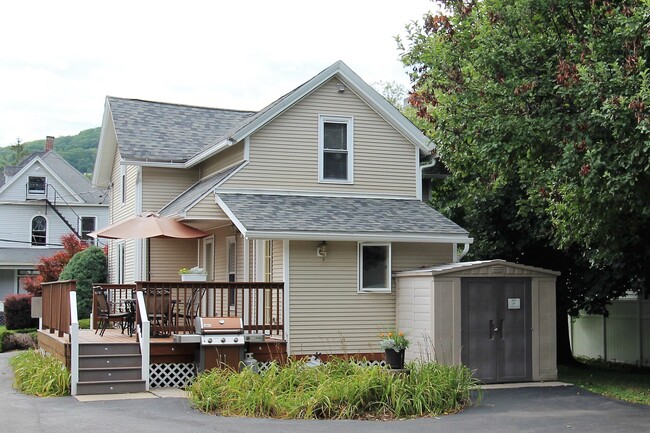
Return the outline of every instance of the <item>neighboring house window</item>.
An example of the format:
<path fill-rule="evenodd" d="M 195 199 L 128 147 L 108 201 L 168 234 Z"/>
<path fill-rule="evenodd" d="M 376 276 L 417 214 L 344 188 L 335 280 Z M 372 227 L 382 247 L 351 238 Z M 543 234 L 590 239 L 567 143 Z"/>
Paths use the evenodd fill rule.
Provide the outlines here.
<path fill-rule="evenodd" d="M 89 233 L 95 231 L 96 227 L 96 217 L 80 217 L 80 233 L 83 240 L 89 240 L 94 243 L 94 239 L 88 236 Z"/>
<path fill-rule="evenodd" d="M 364 243 L 359 243 L 359 290 L 363 292 L 391 292 L 391 244 Z"/>
<path fill-rule="evenodd" d="M 228 281 L 231 282 L 236 282 L 236 237 L 227 237 L 227 259 Z M 229 299 L 229 306 L 234 306 L 236 293 L 234 288 L 230 288 L 228 297 Z"/>
<path fill-rule="evenodd" d="M 122 166 L 121 167 L 121 179 L 120 188 L 121 188 L 120 192 L 121 196 L 121 202 L 122 204 L 126 203 L 126 167 Z"/>
<path fill-rule="evenodd" d="M 126 264 L 125 257 L 125 246 L 124 242 L 117 243 L 117 284 L 124 284 L 125 278 L 125 268 Z"/>
<path fill-rule="evenodd" d="M 329 116 L 319 116 L 319 181 L 324 182 L 349 183 L 353 183 L 353 121 L 352 117 Z"/>
<path fill-rule="evenodd" d="M 44 194 L 46 189 L 46 178 L 42 176 L 29 176 L 28 181 L 28 194 Z"/>
<path fill-rule="evenodd" d="M 45 246 L 47 242 L 47 220 L 42 216 L 37 216 L 32 219 L 31 226 L 31 246 Z"/>

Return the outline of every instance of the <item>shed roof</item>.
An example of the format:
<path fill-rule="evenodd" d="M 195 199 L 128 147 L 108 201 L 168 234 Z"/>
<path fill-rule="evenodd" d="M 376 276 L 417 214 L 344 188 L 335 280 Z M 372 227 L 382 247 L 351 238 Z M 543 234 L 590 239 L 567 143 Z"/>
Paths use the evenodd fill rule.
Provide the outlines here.
<path fill-rule="evenodd" d="M 531 273 L 559 276 L 560 272 L 537 267 L 529 266 L 503 260 L 504 259 L 493 259 L 491 260 L 473 261 L 442 264 L 436 265 L 429 267 L 399 272 L 394 275 L 400 276 L 413 276 L 430 274 L 434 276 L 446 274 L 456 273 L 488 267 L 496 267 L 492 270 L 494 274 L 502 273 L 504 269 L 508 267 Z"/>

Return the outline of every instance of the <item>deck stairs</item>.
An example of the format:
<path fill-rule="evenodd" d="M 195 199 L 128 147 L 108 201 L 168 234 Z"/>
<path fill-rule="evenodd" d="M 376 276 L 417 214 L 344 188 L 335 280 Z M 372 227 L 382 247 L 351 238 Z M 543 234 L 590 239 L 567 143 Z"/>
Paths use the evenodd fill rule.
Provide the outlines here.
<path fill-rule="evenodd" d="M 77 386 L 77 395 L 106 394 L 116 394 L 142 392 L 146 390 L 145 381 L 142 377 L 142 358 L 139 344 L 135 342 L 112 343 L 79 343 L 79 380 Z"/>

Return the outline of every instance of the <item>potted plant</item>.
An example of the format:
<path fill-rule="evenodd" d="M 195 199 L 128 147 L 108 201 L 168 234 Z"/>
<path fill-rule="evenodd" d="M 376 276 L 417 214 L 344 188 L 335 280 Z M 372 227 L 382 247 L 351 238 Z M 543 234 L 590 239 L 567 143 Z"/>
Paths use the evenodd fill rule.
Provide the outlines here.
<path fill-rule="evenodd" d="M 390 332 L 380 334 L 380 346 L 385 352 L 385 363 L 393 369 L 404 369 L 404 357 L 405 351 L 409 346 L 410 343 L 403 332 L 392 331 Z"/>
<path fill-rule="evenodd" d="M 189 269 L 185 268 L 180 268 L 179 272 L 182 281 L 207 281 L 207 274 L 203 268 L 196 266 Z"/>

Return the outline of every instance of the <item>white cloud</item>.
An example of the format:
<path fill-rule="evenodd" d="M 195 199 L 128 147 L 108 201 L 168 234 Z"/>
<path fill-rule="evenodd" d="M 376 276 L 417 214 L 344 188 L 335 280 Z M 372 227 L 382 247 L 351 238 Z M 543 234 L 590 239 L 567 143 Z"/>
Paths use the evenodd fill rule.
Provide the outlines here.
<path fill-rule="evenodd" d="M 3 2 L 0 6 L 0 37 L 3 41 L 0 62 L 0 146 L 12 145 L 18 137 L 23 141 L 43 138 L 47 135 L 70 135 L 100 125 L 106 95 L 226 108 L 257 110 L 304 82 L 337 60 L 343 60 L 367 82 L 394 81 L 407 85 L 407 77 L 399 61 L 394 36 L 401 33 L 408 22 L 419 18 L 436 5 L 427 0 L 376 1 L 330 0 L 326 2 L 249 0 L 240 2 L 120 0 L 108 2 L 68 1 Z"/>

